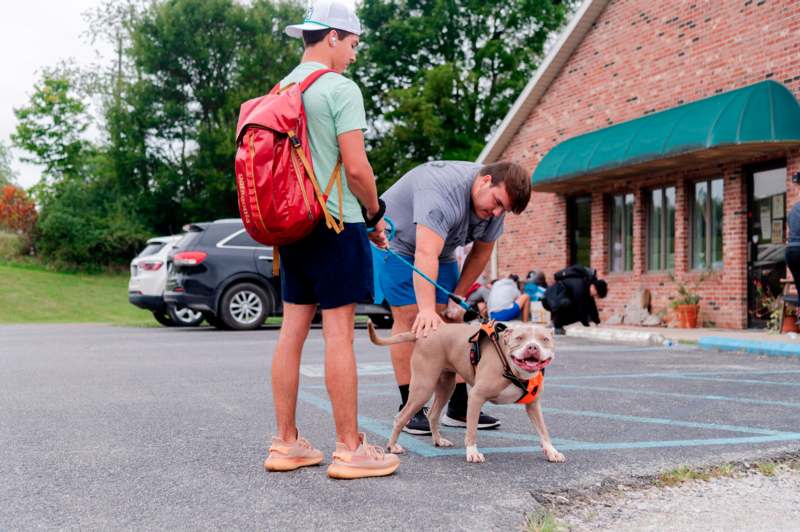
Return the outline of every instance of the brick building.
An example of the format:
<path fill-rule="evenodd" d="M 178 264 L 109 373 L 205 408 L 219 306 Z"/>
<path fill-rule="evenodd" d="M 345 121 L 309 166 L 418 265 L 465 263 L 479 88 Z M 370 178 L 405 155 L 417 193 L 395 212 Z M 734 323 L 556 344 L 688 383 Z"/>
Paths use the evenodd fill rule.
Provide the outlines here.
<path fill-rule="evenodd" d="M 520 217 L 510 217 L 492 263 L 496 274 L 542 270 L 549 274 L 571 263 L 590 263 L 609 283 L 609 296 L 600 303 L 603 319 L 618 311 L 639 287 L 651 289 L 654 312 L 665 309 L 676 294 L 670 276 L 692 283 L 702 276 L 700 321 L 722 327 L 763 327 L 762 300 L 755 288 L 757 283 L 780 290 L 787 212 L 800 197 L 800 187 L 790 180 L 800 169 L 800 4 L 795 0 L 676 0 L 657 2 L 642 0 L 587 0 L 561 35 L 481 155 L 481 162 L 510 158 L 531 169 L 535 189 L 528 210 Z"/>

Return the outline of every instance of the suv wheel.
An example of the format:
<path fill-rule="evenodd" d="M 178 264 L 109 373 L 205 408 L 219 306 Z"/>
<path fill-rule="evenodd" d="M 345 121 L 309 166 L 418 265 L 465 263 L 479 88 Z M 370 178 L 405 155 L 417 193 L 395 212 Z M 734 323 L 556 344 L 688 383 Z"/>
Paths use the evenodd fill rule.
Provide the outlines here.
<path fill-rule="evenodd" d="M 227 327 L 236 330 L 250 330 L 259 328 L 263 323 L 272 310 L 271 299 L 261 286 L 250 283 L 242 283 L 229 288 L 223 296 L 219 315 Z"/>
<path fill-rule="evenodd" d="M 203 312 L 202 314 L 207 323 L 215 328 L 223 330 L 227 328 L 223 321 L 215 315 L 209 312 Z"/>
<path fill-rule="evenodd" d="M 180 305 L 169 305 L 168 310 L 169 317 L 170 317 L 176 326 L 183 327 L 194 327 L 199 325 L 204 319 L 202 313 L 195 311 L 188 307 Z"/>
<path fill-rule="evenodd" d="M 161 312 L 153 312 L 152 314 L 158 323 L 164 326 L 171 327 L 176 326 L 176 323 L 172 320 L 170 316 Z"/>

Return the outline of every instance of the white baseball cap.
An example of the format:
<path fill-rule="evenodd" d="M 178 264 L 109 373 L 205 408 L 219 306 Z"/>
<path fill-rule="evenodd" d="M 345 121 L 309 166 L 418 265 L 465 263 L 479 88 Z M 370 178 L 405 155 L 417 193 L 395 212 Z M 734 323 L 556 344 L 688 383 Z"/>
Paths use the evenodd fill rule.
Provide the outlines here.
<path fill-rule="evenodd" d="M 302 38 L 302 31 L 311 31 L 323 29 L 340 29 L 359 36 L 362 32 L 361 25 L 355 13 L 354 6 L 345 2 L 334 0 L 316 0 L 311 6 L 306 13 L 303 24 L 290 25 L 285 28 L 286 34 L 294 38 Z"/>

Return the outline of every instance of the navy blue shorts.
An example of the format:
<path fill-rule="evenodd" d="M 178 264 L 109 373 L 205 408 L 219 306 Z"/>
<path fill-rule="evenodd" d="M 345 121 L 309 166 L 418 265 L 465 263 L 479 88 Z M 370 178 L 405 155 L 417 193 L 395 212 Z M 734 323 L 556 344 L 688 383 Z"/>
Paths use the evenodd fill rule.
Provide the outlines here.
<path fill-rule="evenodd" d="M 355 303 L 371 302 L 374 288 L 372 258 L 369 241 L 367 237 L 365 223 L 345 223 L 343 231 L 338 235 L 322 222 L 304 239 L 279 248 L 282 297 L 283 301 L 295 304 L 319 304 L 320 309 L 331 309 Z"/>

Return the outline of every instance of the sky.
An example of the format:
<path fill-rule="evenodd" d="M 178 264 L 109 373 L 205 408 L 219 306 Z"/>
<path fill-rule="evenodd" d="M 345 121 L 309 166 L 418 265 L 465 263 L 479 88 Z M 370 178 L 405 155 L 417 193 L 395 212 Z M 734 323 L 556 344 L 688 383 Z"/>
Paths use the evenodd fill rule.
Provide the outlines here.
<path fill-rule="evenodd" d="M 97 52 L 109 56 L 114 50 L 102 49 L 111 45 L 101 43 L 91 44 L 84 34 L 88 26 L 83 14 L 101 5 L 103 0 L 0 0 L 0 139 L 6 146 L 10 146 L 10 135 L 15 130 L 16 122 L 13 109 L 27 104 L 42 68 L 54 66 L 64 60 L 73 59 L 77 65 L 87 65 L 97 61 Z M 14 151 L 13 169 L 17 172 L 17 183 L 26 188 L 38 183 L 42 168 L 19 162 L 19 152 Z"/>
<path fill-rule="evenodd" d="M 62 60 L 73 58 L 79 65 L 90 64 L 96 57 L 96 46 L 89 43 L 87 38 L 82 36 L 88 26 L 82 14 L 102 4 L 101 0 L 3 0 L 1 9 L 0 24 L 0 112 L 0 140 L 8 146 L 10 142 L 10 135 L 17 125 L 12 108 L 27 105 L 40 69 L 58 64 Z M 41 168 L 19 162 L 19 153 L 14 152 L 13 168 L 18 174 L 17 183 L 26 188 L 38 182 Z"/>

